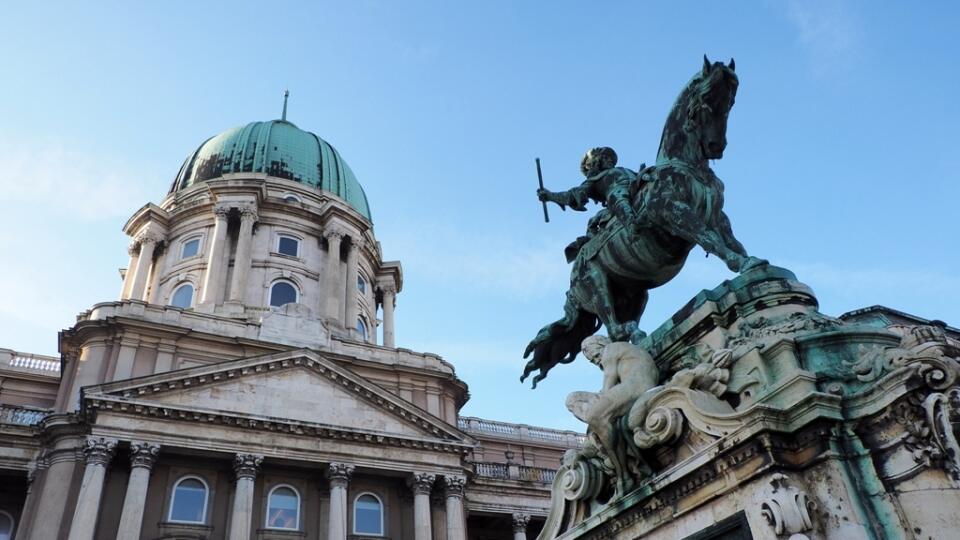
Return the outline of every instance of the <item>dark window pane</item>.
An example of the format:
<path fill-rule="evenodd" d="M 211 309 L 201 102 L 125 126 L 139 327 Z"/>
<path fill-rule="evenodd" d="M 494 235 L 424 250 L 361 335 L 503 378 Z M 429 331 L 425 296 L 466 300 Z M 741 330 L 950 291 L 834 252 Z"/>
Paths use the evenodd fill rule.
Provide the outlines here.
<path fill-rule="evenodd" d="M 289 303 L 293 303 L 297 301 L 297 296 L 296 289 L 288 283 L 284 282 L 279 282 L 274 284 L 271 290 L 270 305 L 274 307 L 280 307 Z"/>
<path fill-rule="evenodd" d="M 365 293 L 366 287 L 366 282 L 363 277 L 358 276 L 357 283 L 357 287 L 360 292 Z"/>
<path fill-rule="evenodd" d="M 174 521 L 180 521 L 200 523 L 204 522 L 204 509 L 206 497 L 206 489 L 201 481 L 194 479 L 187 479 L 178 484 L 174 492 L 170 519 Z"/>
<path fill-rule="evenodd" d="M 181 258 L 187 258 L 192 257 L 197 255 L 199 251 L 200 239 L 193 239 L 184 243 L 182 251 Z"/>
<path fill-rule="evenodd" d="M 355 524 L 355 532 L 359 534 L 374 534 L 379 535 L 383 533 L 381 526 L 382 509 L 378 500 L 374 497 L 370 495 L 363 495 L 356 500 L 354 516 Z"/>
<path fill-rule="evenodd" d="M 175 307 L 183 308 L 185 309 L 191 307 L 193 292 L 193 287 L 190 285 L 184 285 L 177 289 L 172 298 L 170 304 Z"/>
<path fill-rule="evenodd" d="M 297 239 L 286 237 L 279 237 L 278 251 L 279 253 L 292 256 L 298 256 L 298 245 L 299 243 Z"/>

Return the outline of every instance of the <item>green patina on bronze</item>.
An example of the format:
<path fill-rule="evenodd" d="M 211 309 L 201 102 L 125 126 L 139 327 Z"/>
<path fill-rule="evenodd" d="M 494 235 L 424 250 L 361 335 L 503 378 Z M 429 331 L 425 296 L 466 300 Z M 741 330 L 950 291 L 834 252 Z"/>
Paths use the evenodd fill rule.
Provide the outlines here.
<path fill-rule="evenodd" d="M 705 56 L 703 67 L 684 88 L 676 100 L 664 127 L 656 164 L 636 172 L 616 166 L 616 154 L 609 148 L 593 148 L 584 158 L 581 169 L 587 178 L 581 186 L 560 193 L 538 190 L 539 199 L 583 211 L 588 200 L 602 203 L 606 207 L 591 220 L 588 233 L 567 247 L 567 257 L 574 263 L 563 318 L 542 328 L 524 352 L 524 358 L 534 355 L 525 368 L 521 381 L 537 369 L 533 387 L 557 364 L 572 362 L 579 351 L 582 340 L 599 330 L 601 323 L 614 341 L 643 339 L 637 325 L 646 305 L 649 290 L 667 283 L 678 274 L 694 244 L 723 260 L 731 271 L 742 272 L 766 262 L 750 256 L 733 235 L 729 220 L 723 211 L 723 184 L 711 169 L 707 160 L 722 158 L 726 143 L 727 116 L 733 105 L 738 83 L 734 64 L 712 63 Z"/>

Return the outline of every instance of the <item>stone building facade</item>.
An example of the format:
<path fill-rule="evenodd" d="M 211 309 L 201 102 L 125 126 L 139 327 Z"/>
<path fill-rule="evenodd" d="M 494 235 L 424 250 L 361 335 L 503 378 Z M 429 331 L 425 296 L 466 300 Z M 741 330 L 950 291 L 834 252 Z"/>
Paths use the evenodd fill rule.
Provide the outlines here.
<path fill-rule="evenodd" d="M 470 395 L 451 364 L 436 355 L 396 347 L 394 309 L 404 283 L 401 263 L 382 260 L 366 196 L 349 167 L 331 145 L 285 120 L 251 123 L 208 139 L 185 161 L 164 201 L 137 209 L 123 229 L 133 239 L 118 301 L 95 304 L 59 335 L 59 359 L 0 349 L 0 538 L 47 540 L 168 539 L 517 539 L 537 536 L 549 508 L 549 489 L 564 450 L 582 445 L 583 435 L 458 415 Z"/>

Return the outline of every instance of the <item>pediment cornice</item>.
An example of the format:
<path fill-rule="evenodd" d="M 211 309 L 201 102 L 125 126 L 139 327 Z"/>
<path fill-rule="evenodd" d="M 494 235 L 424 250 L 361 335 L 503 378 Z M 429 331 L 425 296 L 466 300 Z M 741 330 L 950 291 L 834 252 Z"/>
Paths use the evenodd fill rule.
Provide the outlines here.
<path fill-rule="evenodd" d="M 474 441 L 467 435 L 409 402 L 372 383 L 309 348 L 224 362 L 83 388 L 83 407 L 88 410 L 109 410 L 113 412 L 181 420 L 194 420 L 257 429 L 415 447 L 426 445 L 436 449 L 462 452 L 472 448 Z M 312 423 L 299 420 L 200 408 L 154 401 L 162 396 L 249 377 L 257 377 L 292 369 L 304 369 L 324 378 L 346 392 L 423 433 L 423 439 L 340 426 Z"/>

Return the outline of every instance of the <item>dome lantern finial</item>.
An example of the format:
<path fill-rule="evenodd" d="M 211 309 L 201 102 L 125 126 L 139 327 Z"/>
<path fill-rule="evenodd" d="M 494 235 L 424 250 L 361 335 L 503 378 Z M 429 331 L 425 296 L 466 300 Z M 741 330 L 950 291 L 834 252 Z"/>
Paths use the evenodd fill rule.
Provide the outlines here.
<path fill-rule="evenodd" d="M 284 99 L 281 120 L 286 121 L 287 111 L 287 105 L 289 94 L 289 90 L 285 90 L 284 93 Z"/>

